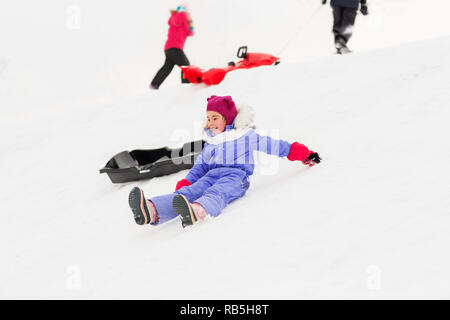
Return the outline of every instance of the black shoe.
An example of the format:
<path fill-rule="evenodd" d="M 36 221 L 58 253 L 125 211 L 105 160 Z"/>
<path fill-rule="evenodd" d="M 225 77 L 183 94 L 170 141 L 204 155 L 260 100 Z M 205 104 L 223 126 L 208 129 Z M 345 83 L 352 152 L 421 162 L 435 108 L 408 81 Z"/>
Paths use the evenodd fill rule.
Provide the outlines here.
<path fill-rule="evenodd" d="M 347 42 L 345 38 L 341 37 L 337 37 L 335 41 L 335 46 L 338 54 L 346 54 L 351 52 L 349 48 L 347 46 Z"/>
<path fill-rule="evenodd" d="M 150 214 L 147 205 L 142 189 L 136 187 L 131 190 L 129 197 L 129 205 L 133 212 L 134 217 L 135 221 L 138 225 L 143 225 L 147 224 L 151 222 L 150 218 Z"/>
<path fill-rule="evenodd" d="M 180 217 L 181 219 L 183 228 L 189 225 L 192 225 L 198 220 L 196 216 L 195 212 L 193 208 L 187 199 L 187 198 L 182 195 L 177 195 L 173 198 L 173 202 L 172 204 L 175 211 Z"/>

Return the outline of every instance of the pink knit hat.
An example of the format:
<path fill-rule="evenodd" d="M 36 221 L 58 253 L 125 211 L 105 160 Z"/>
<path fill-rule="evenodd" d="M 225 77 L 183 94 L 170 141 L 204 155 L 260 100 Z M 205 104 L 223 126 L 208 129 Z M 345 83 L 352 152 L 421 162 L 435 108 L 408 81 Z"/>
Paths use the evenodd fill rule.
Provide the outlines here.
<path fill-rule="evenodd" d="M 207 107 L 207 111 L 214 111 L 219 113 L 225 118 L 227 126 L 228 125 L 232 124 L 234 120 L 237 115 L 237 110 L 234 102 L 230 96 L 221 96 L 223 97 L 213 95 L 207 99 L 208 102 Z"/>

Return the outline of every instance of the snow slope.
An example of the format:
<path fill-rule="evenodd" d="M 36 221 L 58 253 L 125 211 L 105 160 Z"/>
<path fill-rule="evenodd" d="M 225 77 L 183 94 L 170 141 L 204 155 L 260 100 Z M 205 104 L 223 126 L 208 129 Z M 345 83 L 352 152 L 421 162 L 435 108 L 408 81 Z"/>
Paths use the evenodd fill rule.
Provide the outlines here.
<path fill-rule="evenodd" d="M 354 54 L 343 56 L 331 55 L 328 6 L 320 9 L 304 30 L 285 49 L 280 66 L 230 72 L 219 87 L 179 86 L 175 71 L 158 92 L 144 89 L 163 58 L 154 54 L 164 43 L 166 18 L 156 11 L 168 10 L 166 2 L 154 2 L 152 7 L 140 0 L 131 5 L 118 1 L 105 8 L 101 0 L 77 3 L 82 18 L 79 30 L 67 29 L 66 10 L 73 3 L 46 1 L 34 10 L 43 13 L 9 20 L 10 26 L 0 72 L 2 116 L 0 120 L 2 180 L 0 196 L 2 259 L 0 266 L 0 298 L 34 298 L 91 299 L 106 298 L 193 299 L 436 298 L 449 298 L 449 169 L 448 128 L 450 93 L 447 77 L 450 71 L 450 29 L 438 20 L 441 11 L 433 10 L 433 17 L 420 27 L 412 23 L 419 13 L 432 9 L 420 7 L 420 1 L 373 1 L 373 14 L 366 19 L 360 16 L 353 41 Z M 313 168 L 260 154 L 248 194 L 226 208 L 221 216 L 183 230 L 178 220 L 158 227 L 135 226 L 127 201 L 128 193 L 135 184 L 143 188 L 148 196 L 170 192 L 187 171 L 143 182 L 115 185 L 97 172 L 113 154 L 123 150 L 181 145 L 186 140 L 197 138 L 207 96 L 231 94 L 236 101 L 253 105 L 259 132 L 290 141 L 301 141 L 322 155 L 324 162 Z M 290 1 L 283 9 L 271 2 L 249 1 L 241 11 L 235 11 L 238 2 L 220 2 L 226 25 L 217 25 L 211 11 L 216 11 L 219 1 L 190 1 L 198 32 L 187 44 L 194 63 L 210 67 L 232 59 L 236 47 L 245 42 L 256 51 L 276 53 L 265 38 L 269 35 L 275 37 L 301 13 L 306 22 L 317 6 L 305 1 Z M 314 37 L 316 43 L 306 51 L 298 49 L 305 37 Z M 278 50 L 289 40 L 288 32 L 274 42 Z M 240 26 L 250 23 L 263 31 L 251 33 Z M 392 29 L 399 18 L 407 33 Z M 205 42 L 214 50 L 214 56 L 203 50 Z M 45 32 L 36 37 L 28 33 L 32 29 Z M 443 1 L 434 0 L 435 6 L 450 6 Z M 218 49 L 225 45 L 230 57 Z M 272 17 L 268 27 L 264 14 Z M 24 15 L 18 7 L 9 10 Z M 54 28 L 59 21 L 65 28 Z M 292 20 L 282 18 L 292 13 Z"/>

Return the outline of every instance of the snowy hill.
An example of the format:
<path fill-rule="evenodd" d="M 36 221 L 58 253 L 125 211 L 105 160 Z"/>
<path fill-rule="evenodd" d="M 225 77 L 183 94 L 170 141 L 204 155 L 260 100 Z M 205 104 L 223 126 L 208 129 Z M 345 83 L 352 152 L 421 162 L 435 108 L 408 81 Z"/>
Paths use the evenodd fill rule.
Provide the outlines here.
<path fill-rule="evenodd" d="M 420 1 L 373 1 L 373 15 L 358 18 L 351 56 L 332 55 L 329 6 L 321 8 L 284 51 L 280 66 L 230 72 L 220 86 L 209 87 L 177 84 L 175 71 L 159 91 L 146 91 L 147 83 L 162 61 L 162 50 L 166 29 L 166 0 L 150 6 L 143 1 L 116 4 L 105 9 L 101 0 L 79 3 L 81 22 L 79 29 L 67 29 L 67 16 L 74 12 L 70 2 L 57 4 L 48 0 L 45 23 L 36 15 L 14 20 L 9 29 L 0 77 L 2 174 L 0 239 L 4 260 L 0 267 L 0 298 L 131 298 L 192 299 L 433 298 L 449 298 L 450 201 L 448 195 L 450 150 L 447 146 L 450 93 L 447 77 L 450 72 L 450 28 L 439 21 L 440 10 L 434 11 L 429 24 L 412 24 L 417 13 L 432 9 L 420 7 Z M 200 137 L 199 130 L 207 96 L 231 94 L 236 101 L 254 106 L 258 131 L 290 141 L 300 141 L 321 154 L 325 161 L 312 168 L 261 154 L 247 195 L 228 206 L 220 216 L 183 230 L 178 220 L 158 227 L 135 226 L 126 198 L 133 185 L 141 186 L 149 197 L 170 192 L 187 171 L 143 182 L 114 185 L 98 171 L 112 155 L 123 150 L 181 145 L 184 141 Z M 245 44 L 256 51 L 276 53 L 299 28 L 271 42 L 283 29 L 309 19 L 318 6 L 306 1 L 289 1 L 282 9 L 269 1 L 249 1 L 244 8 L 236 2 L 202 1 L 190 1 L 198 32 L 186 45 L 193 63 L 206 67 L 220 65 L 231 59 L 238 45 Z M 31 37 L 19 22 L 42 31 L 39 37 Z M 213 14 L 220 7 L 225 24 L 217 24 Z M 299 50 L 305 38 L 316 39 L 306 51 Z M 400 19 L 408 34 L 391 29 Z M 261 32 L 241 28 L 250 21 Z M 446 2 L 434 0 L 435 5 L 450 7 Z M 205 51 L 205 43 L 214 54 Z M 272 22 L 267 27 L 268 12 Z"/>

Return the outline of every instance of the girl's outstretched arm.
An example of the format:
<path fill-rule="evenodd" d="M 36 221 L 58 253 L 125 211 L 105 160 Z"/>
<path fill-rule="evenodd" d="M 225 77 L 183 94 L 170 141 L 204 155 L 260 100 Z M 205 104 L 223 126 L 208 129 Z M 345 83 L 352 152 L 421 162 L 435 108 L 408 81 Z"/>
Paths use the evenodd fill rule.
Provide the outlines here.
<path fill-rule="evenodd" d="M 306 165 L 313 165 L 320 162 L 321 159 L 317 153 L 308 149 L 305 145 L 295 142 L 291 144 L 287 141 L 274 139 L 268 136 L 263 136 L 256 134 L 256 142 L 258 151 L 262 151 L 268 154 L 276 155 L 280 157 L 287 157 L 291 161 L 300 161 Z"/>

